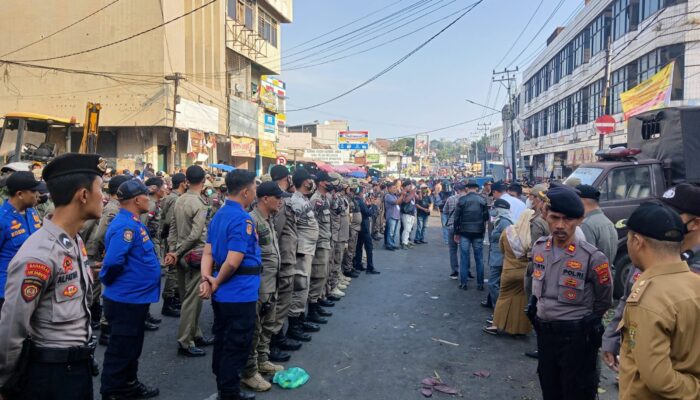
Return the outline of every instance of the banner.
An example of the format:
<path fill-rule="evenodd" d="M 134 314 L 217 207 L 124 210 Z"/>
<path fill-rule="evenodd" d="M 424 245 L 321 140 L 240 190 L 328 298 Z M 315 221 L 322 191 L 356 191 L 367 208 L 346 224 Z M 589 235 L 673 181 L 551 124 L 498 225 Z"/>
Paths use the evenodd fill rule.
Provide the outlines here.
<path fill-rule="evenodd" d="M 380 162 L 380 154 L 377 153 L 377 154 L 368 153 L 366 156 L 367 162 L 371 164 L 376 164 Z"/>
<path fill-rule="evenodd" d="M 196 129 L 204 132 L 219 133 L 219 108 L 181 98 L 177 108 L 178 114 L 176 122 L 176 127 L 184 129 Z"/>
<path fill-rule="evenodd" d="M 243 157 L 254 158 L 256 155 L 256 140 L 251 138 L 239 137 L 231 137 L 231 155 L 237 157 Z"/>
<path fill-rule="evenodd" d="M 274 134 L 276 130 L 276 119 L 274 114 L 264 113 L 264 132 L 267 133 L 272 133 Z"/>
<path fill-rule="evenodd" d="M 419 134 L 421 135 L 416 135 L 414 151 L 415 151 L 415 156 L 420 157 L 427 157 L 429 154 L 429 136 L 426 134 Z"/>
<path fill-rule="evenodd" d="M 207 144 L 205 135 L 203 132 L 195 130 L 189 130 L 188 134 L 187 153 L 202 154 L 208 154 Z"/>
<path fill-rule="evenodd" d="M 368 131 L 340 131 L 338 139 L 338 150 L 367 150 L 369 147 L 369 135 Z"/>
<path fill-rule="evenodd" d="M 261 75 L 261 83 L 259 96 L 264 108 L 275 113 L 282 110 L 282 101 L 286 95 L 286 84 L 279 80 L 266 75 Z"/>
<path fill-rule="evenodd" d="M 272 158 L 276 158 L 277 154 L 275 146 L 275 142 L 260 139 L 259 142 L 259 153 L 261 157 Z"/>
<path fill-rule="evenodd" d="M 624 121 L 633 116 L 646 111 L 667 107 L 671 99 L 673 74 L 675 62 L 671 62 L 654 75 L 631 89 L 620 94 L 620 98 L 624 114 Z"/>

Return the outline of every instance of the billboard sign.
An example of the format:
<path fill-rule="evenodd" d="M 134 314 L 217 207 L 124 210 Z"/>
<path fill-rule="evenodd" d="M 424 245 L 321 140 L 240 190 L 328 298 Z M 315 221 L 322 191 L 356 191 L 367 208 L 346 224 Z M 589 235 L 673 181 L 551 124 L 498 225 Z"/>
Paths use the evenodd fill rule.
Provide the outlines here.
<path fill-rule="evenodd" d="M 672 84 L 674 68 L 675 62 L 671 62 L 665 67 L 645 81 L 627 91 L 620 93 L 620 98 L 624 115 L 624 120 L 643 112 L 666 107 L 671 100 Z"/>
<path fill-rule="evenodd" d="M 304 158 L 307 159 L 324 162 L 333 165 L 341 165 L 343 164 L 341 152 L 339 150 L 327 149 L 304 149 Z"/>
<path fill-rule="evenodd" d="M 276 118 L 274 114 L 266 113 L 264 113 L 264 132 L 269 133 L 275 133 L 276 123 Z"/>
<path fill-rule="evenodd" d="M 231 155 L 237 157 L 242 157 L 255 158 L 256 154 L 256 140 L 251 138 L 241 137 L 231 137 Z"/>
<path fill-rule="evenodd" d="M 427 157 L 429 154 L 429 135 L 425 134 L 416 135 L 414 150 L 414 155 L 417 157 Z"/>
<path fill-rule="evenodd" d="M 369 147 L 369 135 L 368 131 L 340 131 L 338 139 L 338 150 L 367 150 Z"/>

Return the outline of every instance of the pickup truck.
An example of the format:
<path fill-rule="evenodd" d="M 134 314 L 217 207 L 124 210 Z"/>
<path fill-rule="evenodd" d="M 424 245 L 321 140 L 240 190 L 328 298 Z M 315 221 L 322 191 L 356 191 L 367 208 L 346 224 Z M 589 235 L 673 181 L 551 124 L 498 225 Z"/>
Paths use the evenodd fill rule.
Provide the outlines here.
<path fill-rule="evenodd" d="M 618 147 L 597 151 L 599 161 L 580 165 L 568 179 L 579 178 L 582 184 L 588 184 L 598 188 L 601 193 L 600 205 L 604 213 L 613 223 L 628 218 L 639 204 L 660 198 L 669 187 L 683 182 L 700 183 L 700 111 L 700 107 L 676 107 L 646 112 L 632 117 L 628 121 L 628 147 Z M 614 295 L 617 299 L 622 295 L 623 285 L 632 269 L 632 264 L 627 252 L 625 229 L 618 229 L 618 250 L 616 258 L 613 262 L 614 270 Z"/>

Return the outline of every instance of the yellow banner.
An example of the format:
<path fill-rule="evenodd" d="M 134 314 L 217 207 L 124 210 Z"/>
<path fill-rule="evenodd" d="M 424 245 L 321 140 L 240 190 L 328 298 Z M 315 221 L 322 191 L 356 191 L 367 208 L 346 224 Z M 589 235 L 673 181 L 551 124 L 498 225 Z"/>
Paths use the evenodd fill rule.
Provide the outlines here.
<path fill-rule="evenodd" d="M 624 121 L 630 117 L 646 111 L 653 110 L 665 107 L 669 104 L 671 97 L 672 81 L 675 62 L 672 62 L 648 79 L 629 90 L 620 94 L 620 98 L 624 114 Z"/>
<path fill-rule="evenodd" d="M 259 142 L 259 152 L 261 157 L 270 158 L 277 158 L 277 153 L 275 147 L 275 142 L 261 139 Z"/>

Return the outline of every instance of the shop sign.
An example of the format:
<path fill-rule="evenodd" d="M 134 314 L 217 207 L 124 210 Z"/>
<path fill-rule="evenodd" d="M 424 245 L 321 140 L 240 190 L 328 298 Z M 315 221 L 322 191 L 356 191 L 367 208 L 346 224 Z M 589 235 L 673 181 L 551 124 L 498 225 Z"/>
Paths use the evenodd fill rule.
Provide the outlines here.
<path fill-rule="evenodd" d="M 254 158 L 256 155 L 256 140 L 251 138 L 241 137 L 231 137 L 231 155 L 235 157 L 243 157 Z"/>

